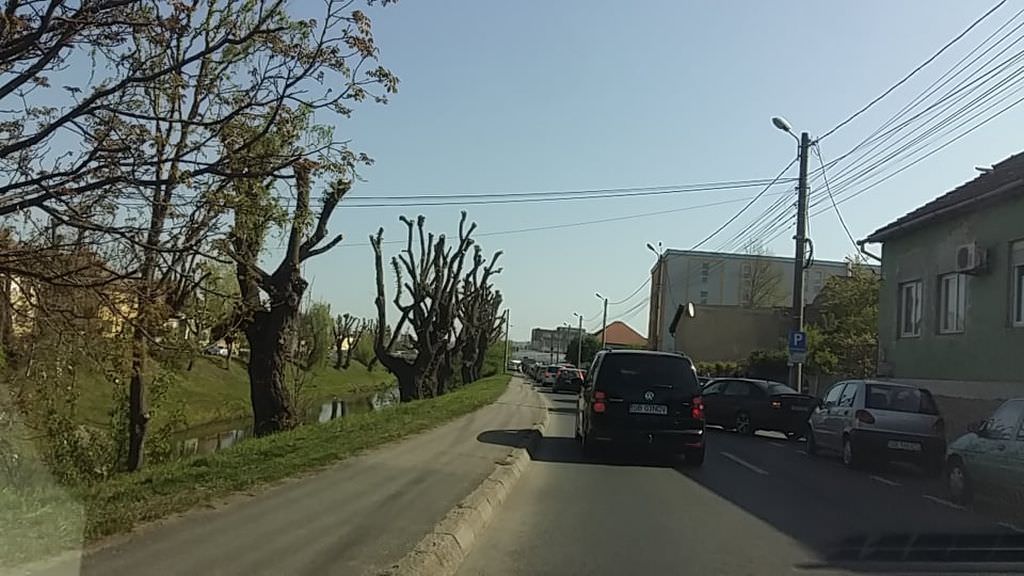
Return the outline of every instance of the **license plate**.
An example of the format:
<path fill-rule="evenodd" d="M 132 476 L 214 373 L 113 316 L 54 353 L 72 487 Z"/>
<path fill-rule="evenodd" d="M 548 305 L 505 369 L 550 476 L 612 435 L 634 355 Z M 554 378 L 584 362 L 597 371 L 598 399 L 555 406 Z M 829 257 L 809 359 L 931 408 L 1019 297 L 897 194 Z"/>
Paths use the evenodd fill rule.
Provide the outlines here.
<path fill-rule="evenodd" d="M 887 443 L 888 448 L 892 449 L 918 452 L 921 451 L 921 444 L 913 442 L 898 441 L 892 440 Z"/>
<path fill-rule="evenodd" d="M 631 404 L 629 408 L 629 413 L 640 414 L 667 415 L 668 409 L 667 405 L 649 404 Z"/>
<path fill-rule="evenodd" d="M 792 406 L 790 410 L 804 412 L 809 411 L 809 407 L 805 406 Z"/>

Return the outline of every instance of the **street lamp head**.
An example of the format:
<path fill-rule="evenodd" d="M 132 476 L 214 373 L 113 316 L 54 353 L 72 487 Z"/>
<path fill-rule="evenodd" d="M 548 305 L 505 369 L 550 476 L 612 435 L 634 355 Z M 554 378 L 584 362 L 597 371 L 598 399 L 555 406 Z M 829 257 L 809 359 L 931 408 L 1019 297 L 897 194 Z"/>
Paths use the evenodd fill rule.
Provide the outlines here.
<path fill-rule="evenodd" d="M 776 116 L 771 118 L 773 125 L 777 128 L 788 133 L 792 133 L 792 126 L 785 119 L 781 117 Z"/>
<path fill-rule="evenodd" d="M 605 299 L 599 292 L 595 292 L 595 296 L 600 299 L 604 300 Z"/>
<path fill-rule="evenodd" d="M 583 316 L 577 312 L 573 312 L 574 317 L 576 317 L 582 319 L 583 319 Z"/>

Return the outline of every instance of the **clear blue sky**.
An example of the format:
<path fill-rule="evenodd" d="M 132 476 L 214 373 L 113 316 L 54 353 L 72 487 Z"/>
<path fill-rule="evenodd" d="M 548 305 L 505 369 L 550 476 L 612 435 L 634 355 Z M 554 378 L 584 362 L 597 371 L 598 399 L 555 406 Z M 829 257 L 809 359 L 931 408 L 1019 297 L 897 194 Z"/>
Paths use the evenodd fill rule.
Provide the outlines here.
<path fill-rule="evenodd" d="M 369 9 L 383 62 L 401 77 L 400 91 L 387 106 L 363 105 L 338 131 L 377 161 L 352 193 L 360 195 L 510 192 L 609 188 L 772 177 L 796 154 L 793 140 L 770 125 L 770 116 L 783 115 L 798 129 L 820 134 L 875 97 L 958 33 L 995 2 L 706 2 L 666 0 L 633 4 L 590 0 L 501 2 L 405 1 L 382 9 Z M 531 327 L 558 325 L 580 311 L 593 326 L 601 304 L 593 295 L 596 289 L 614 300 L 625 297 L 646 279 L 655 258 L 643 245 L 661 240 L 666 247 L 689 248 L 743 206 L 731 205 L 574 228 L 479 238 L 485 249 L 505 251 L 499 285 L 511 310 L 513 339 L 527 339 Z M 976 175 L 973 166 L 993 163 L 1019 151 L 1023 111 L 1016 109 L 893 179 L 841 207 L 857 238 Z M 381 224 L 388 239 L 401 239 L 400 213 L 427 215 L 431 229 L 454 233 L 459 208 L 365 209 L 341 206 L 331 226 L 348 237 L 342 246 L 308 264 L 313 299 L 327 300 L 335 311 L 373 315 L 372 254 L 365 240 Z M 482 233 L 638 214 L 751 196 L 751 190 L 552 203 L 468 207 Z M 946 58 L 821 144 L 826 161 L 845 151 L 868 134 L 964 53 L 959 47 Z M 853 251 L 833 212 L 814 217 L 810 228 L 819 258 L 840 259 Z M 966 50 L 1018 9 L 1006 5 L 963 42 Z M 647 332 L 646 305 L 626 319 L 643 334 Z M 777 254 L 791 254 L 790 232 L 768 246 Z M 609 312 L 613 318 L 647 295 L 647 291 Z M 765 198 L 751 210 L 752 217 L 776 198 Z M 724 232 L 721 242 L 741 228 L 742 220 Z"/>

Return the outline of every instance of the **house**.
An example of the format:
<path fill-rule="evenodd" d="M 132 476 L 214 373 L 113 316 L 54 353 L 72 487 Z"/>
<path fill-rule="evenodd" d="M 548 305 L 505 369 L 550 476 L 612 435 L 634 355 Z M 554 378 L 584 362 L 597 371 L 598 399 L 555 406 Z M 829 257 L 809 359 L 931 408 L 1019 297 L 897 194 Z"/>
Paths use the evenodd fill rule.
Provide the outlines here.
<path fill-rule="evenodd" d="M 537 328 L 532 328 L 531 335 L 530 348 L 535 351 L 548 352 L 558 350 L 563 352 L 569 341 L 576 336 L 577 328 L 568 326 L 560 326 L 553 329 Z"/>
<path fill-rule="evenodd" d="M 1024 396 L 1024 203 L 1024 152 L 1002 161 L 980 175 L 870 234 L 861 244 L 882 243 L 882 285 L 879 304 L 879 376 L 927 386 L 935 394 L 959 398 L 990 399 Z"/>
<path fill-rule="evenodd" d="M 621 321 L 613 321 L 602 330 L 599 330 L 592 335 L 599 341 L 603 339 L 606 348 L 620 349 L 625 348 L 646 348 L 647 344 L 647 340 L 641 335 L 625 323 Z"/>
<path fill-rule="evenodd" d="M 648 334 L 652 349 L 675 350 L 675 339 L 669 328 L 679 307 L 688 304 L 719 307 L 768 309 L 791 305 L 793 290 L 793 258 L 760 254 L 741 254 L 669 249 L 662 254 L 651 271 L 651 287 Z M 831 276 L 849 276 L 850 270 L 848 262 L 815 260 L 806 272 L 804 287 L 805 302 L 812 302 Z"/>

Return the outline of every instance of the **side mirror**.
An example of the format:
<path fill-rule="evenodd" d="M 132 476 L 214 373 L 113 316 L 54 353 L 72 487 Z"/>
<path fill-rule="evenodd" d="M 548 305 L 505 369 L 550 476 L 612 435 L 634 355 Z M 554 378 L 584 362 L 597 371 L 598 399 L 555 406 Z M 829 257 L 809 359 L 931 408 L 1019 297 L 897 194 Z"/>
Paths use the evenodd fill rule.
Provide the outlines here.
<path fill-rule="evenodd" d="M 834 403 L 831 401 L 825 401 L 822 403 L 822 407 L 826 409 L 830 408 L 834 406 Z"/>
<path fill-rule="evenodd" d="M 987 421 L 986 420 L 983 420 L 971 423 L 970 423 L 967 428 L 969 432 L 978 434 L 980 436 L 984 436 L 985 425 Z"/>

